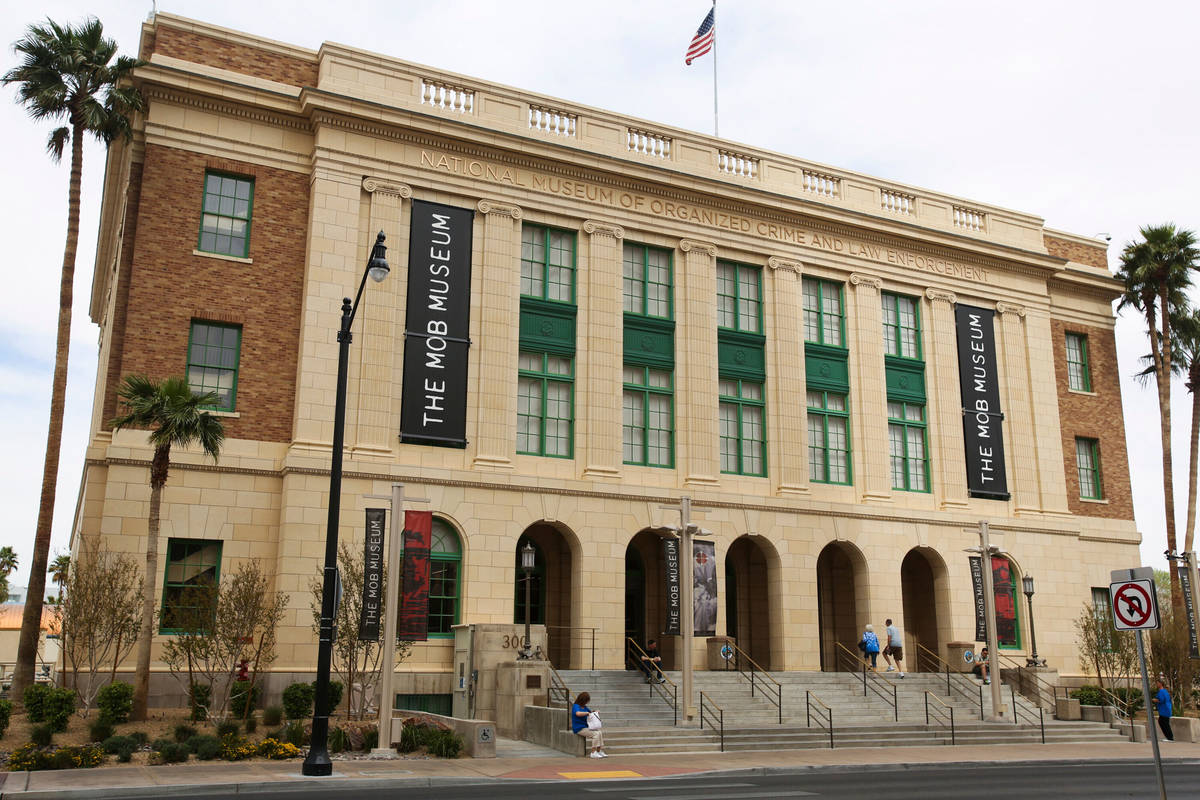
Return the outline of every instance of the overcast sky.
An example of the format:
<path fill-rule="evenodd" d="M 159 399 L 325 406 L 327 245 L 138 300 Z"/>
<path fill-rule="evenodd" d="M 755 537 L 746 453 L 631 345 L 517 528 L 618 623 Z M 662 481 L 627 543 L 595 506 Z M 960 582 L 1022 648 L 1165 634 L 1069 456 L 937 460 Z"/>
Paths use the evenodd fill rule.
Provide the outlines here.
<path fill-rule="evenodd" d="M 1111 234 L 1110 266 L 1140 226 L 1170 221 L 1200 229 L 1200 164 L 1195 147 L 1200 121 L 1194 35 L 1200 24 L 1200 5 L 1181 2 L 1008 3 L 721 0 L 717 20 L 721 130 L 726 139 L 1042 216 L 1048 226 L 1084 235 Z M 685 67 L 682 54 L 710 5 L 704 0 L 607 0 L 601 3 L 558 0 L 461 0 L 311 3 L 300 0 L 162 0 L 157 9 L 315 49 L 328 40 L 688 129 L 712 133 L 712 56 Z M 5 159 L 0 208 L 7 222 L 0 314 L 0 502 L 7 512 L 0 543 L 16 545 L 22 565 L 13 582 L 24 583 L 32 550 L 45 442 L 65 219 L 68 165 L 53 165 L 43 149 L 49 126 L 30 122 L 9 89 L 0 90 L 0 149 Z M 99 330 L 87 317 L 105 152 L 93 144 L 86 149 L 68 393 L 54 530 L 54 550 L 65 549 L 76 505 L 93 396 Z M 1165 538 L 1155 394 L 1122 377 L 1137 522 L 1144 536 L 1143 563 L 1162 567 Z M 140 27 L 152 2 L 43 0 L 39 4 L 0 0 L 0 64 L 5 71 L 16 63 L 8 46 L 44 15 L 65 23 L 94 13 L 128 55 L 136 55 Z M 1180 385 L 1174 392 L 1180 546 L 1186 502 L 1189 398 Z M 1130 317 L 1116 326 L 1122 375 L 1129 376 L 1147 347 L 1142 323 Z"/>

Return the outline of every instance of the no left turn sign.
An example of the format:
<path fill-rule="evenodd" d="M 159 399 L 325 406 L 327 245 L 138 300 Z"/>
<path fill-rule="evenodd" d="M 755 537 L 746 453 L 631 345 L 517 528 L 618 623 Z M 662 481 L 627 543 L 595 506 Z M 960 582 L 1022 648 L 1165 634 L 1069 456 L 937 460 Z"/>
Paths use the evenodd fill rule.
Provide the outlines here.
<path fill-rule="evenodd" d="M 1114 625 L 1117 630 L 1130 630 L 1157 629 L 1159 625 L 1155 588 L 1152 580 L 1129 580 L 1110 584 Z"/>

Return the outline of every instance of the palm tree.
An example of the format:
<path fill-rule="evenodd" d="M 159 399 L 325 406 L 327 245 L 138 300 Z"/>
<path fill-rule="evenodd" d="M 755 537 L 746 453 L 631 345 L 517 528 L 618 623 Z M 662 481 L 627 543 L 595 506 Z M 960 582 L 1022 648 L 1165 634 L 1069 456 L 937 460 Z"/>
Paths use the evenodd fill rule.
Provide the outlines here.
<path fill-rule="evenodd" d="M 1189 483 L 1187 516 L 1183 552 L 1191 552 L 1193 547 L 1197 505 L 1198 451 L 1200 447 L 1200 310 L 1189 309 L 1187 314 L 1178 318 L 1173 324 L 1176 335 L 1176 344 L 1173 363 L 1178 365 L 1175 371 L 1185 376 L 1185 385 L 1192 397 L 1189 463 Z"/>
<path fill-rule="evenodd" d="M 58 593 L 60 603 L 63 596 L 65 583 L 67 582 L 70 568 L 71 561 L 70 554 L 58 554 L 50 564 L 48 571 L 51 580 L 58 586 L 59 594 Z"/>
<path fill-rule="evenodd" d="M 1174 506 L 1172 456 L 1170 436 L 1170 377 L 1174 370 L 1172 357 L 1175 346 L 1172 340 L 1172 323 L 1183 315 L 1186 304 L 1185 294 L 1191 283 L 1191 271 L 1199 266 L 1200 257 L 1194 233 L 1187 230 L 1177 230 L 1173 222 L 1157 226 L 1145 226 L 1140 231 L 1143 241 L 1128 243 L 1122 253 L 1118 277 L 1125 283 L 1125 290 L 1117 309 L 1130 305 L 1144 316 L 1150 340 L 1153 372 L 1157 384 L 1162 445 L 1164 502 L 1167 545 L 1169 551 L 1176 551 L 1175 510 Z M 1171 603 L 1178 612 L 1182 609 L 1183 599 L 1177 572 L 1171 570 Z"/>
<path fill-rule="evenodd" d="M 142 618 L 138 645 L 134 695 L 131 719 L 145 720 L 149 685 L 149 666 L 154 627 L 155 593 L 162 490 L 167 482 L 172 445 L 185 448 L 197 444 L 216 461 L 225 437 L 221 420 L 203 409 L 220 401 L 214 392 L 194 393 L 185 378 L 177 377 L 156 381 L 140 374 L 125 377 L 118 391 L 118 397 L 123 401 L 126 413 L 110 421 L 115 430 L 132 427 L 150 429 L 149 442 L 154 448 L 150 469 L 150 498 Z"/>
<path fill-rule="evenodd" d="M 18 556 L 13 547 L 9 546 L 0 547 L 0 602 L 7 601 L 9 594 L 9 588 L 7 578 L 18 567 Z"/>
<path fill-rule="evenodd" d="M 25 36 L 14 44 L 14 50 L 21 58 L 21 64 L 3 75 L 4 85 L 17 84 L 17 98 L 33 119 L 68 123 L 51 131 L 46 147 L 53 161 L 59 162 L 69 141 L 71 149 L 67 228 L 61 276 L 56 349 L 46 450 L 29 585 L 22 621 L 12 693 L 19 698 L 24 687 L 32 683 L 38 643 L 54 509 L 64 410 L 72 310 L 74 270 L 78 240 L 84 135 L 94 136 L 107 144 L 119 137 L 132 135 L 129 115 L 144 108 L 144 101 L 137 89 L 127 84 L 133 69 L 142 62 L 126 57 L 116 57 L 117 46 L 114 40 L 104 37 L 101 23 L 93 17 L 77 25 L 61 25 L 50 20 L 28 27 Z"/>

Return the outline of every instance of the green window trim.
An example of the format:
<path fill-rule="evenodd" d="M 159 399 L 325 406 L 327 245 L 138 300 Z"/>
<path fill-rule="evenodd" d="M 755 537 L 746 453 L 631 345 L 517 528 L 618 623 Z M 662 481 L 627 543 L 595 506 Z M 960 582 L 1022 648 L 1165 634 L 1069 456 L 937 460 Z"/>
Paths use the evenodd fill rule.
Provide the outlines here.
<path fill-rule="evenodd" d="M 927 493 L 931 492 L 930 471 L 930 462 L 924 406 L 919 404 L 887 401 L 890 465 L 893 490 Z"/>
<path fill-rule="evenodd" d="M 622 285 L 624 313 L 654 319 L 673 320 L 673 270 L 672 255 L 669 250 L 633 243 L 624 243 L 622 253 Z"/>
<path fill-rule="evenodd" d="M 1092 392 L 1087 336 L 1082 334 L 1068 332 L 1065 336 L 1066 357 L 1069 389 L 1076 391 L 1087 392 Z"/>
<path fill-rule="evenodd" d="M 804 338 L 806 342 L 832 347 L 845 348 L 845 321 L 843 285 L 829 281 L 807 277 L 802 280 Z"/>
<path fill-rule="evenodd" d="M 883 317 L 884 355 L 908 359 L 923 360 L 920 323 L 920 303 L 918 298 L 886 292 L 881 292 L 881 304 Z"/>
<path fill-rule="evenodd" d="M 576 248 L 576 233 L 569 231 L 526 223 L 522 228 L 520 291 L 521 297 L 530 297 L 549 302 L 569 304 L 575 304 Z"/>
<path fill-rule="evenodd" d="M 992 556 L 994 609 L 996 614 L 998 650 L 1021 650 L 1023 646 L 1023 631 L 1021 621 L 1021 606 L 1018 593 L 1019 577 L 1011 559 L 1003 554 Z M 997 580 L 995 576 L 995 561 L 1002 561 L 1007 565 L 1008 581 Z M 1005 638 L 1008 619 L 1007 612 L 1011 608 L 1011 639 Z"/>
<path fill-rule="evenodd" d="M 762 334 L 763 328 L 761 268 L 720 260 L 717 263 L 717 308 L 719 328 L 754 334 Z"/>
<path fill-rule="evenodd" d="M 254 179 L 211 170 L 206 172 L 202 190 L 202 208 L 200 229 L 197 242 L 197 251 L 243 258 L 249 258 L 249 251 L 254 189 Z"/>
<path fill-rule="evenodd" d="M 203 609 L 202 603 L 214 603 L 219 581 L 223 542 L 219 540 L 204 540 L 172 537 L 168 540 L 166 561 L 163 574 L 158 633 L 166 635 L 184 633 L 195 630 L 195 626 L 186 627 L 176 624 L 183 613 Z"/>
<path fill-rule="evenodd" d="M 186 371 L 189 386 L 194 393 L 212 391 L 217 393 L 220 400 L 217 404 L 205 407 L 216 410 L 232 412 L 236 410 L 237 387 L 240 362 L 241 326 L 197 320 L 193 320 L 190 327 Z"/>
<path fill-rule="evenodd" d="M 728 378 L 719 379 L 719 428 L 721 473 L 762 477 L 767 474 L 764 386 L 762 382 Z"/>
<path fill-rule="evenodd" d="M 622 428 L 623 463 L 661 468 L 674 468 L 674 412 L 673 373 L 668 370 L 660 370 L 646 366 L 625 364 L 623 368 Z"/>
<path fill-rule="evenodd" d="M 1097 632 L 1100 636 L 1105 638 L 1099 643 L 1101 652 L 1114 652 L 1115 631 L 1112 616 L 1111 595 L 1109 586 L 1091 587 L 1091 594 L 1092 612 L 1097 624 Z"/>
<path fill-rule="evenodd" d="M 811 390 L 807 390 L 807 410 L 809 462 L 810 480 L 815 483 L 852 485 L 852 472 L 850 426 L 847 396 L 842 393 Z"/>
<path fill-rule="evenodd" d="M 1100 446 L 1097 439 L 1077 437 L 1075 441 L 1080 498 L 1088 500 L 1103 500 L 1103 494 L 1101 474 Z"/>
<path fill-rule="evenodd" d="M 573 413 L 574 357 L 545 352 L 523 350 L 519 352 L 517 422 L 517 450 L 518 454 L 562 458 L 573 458 Z"/>

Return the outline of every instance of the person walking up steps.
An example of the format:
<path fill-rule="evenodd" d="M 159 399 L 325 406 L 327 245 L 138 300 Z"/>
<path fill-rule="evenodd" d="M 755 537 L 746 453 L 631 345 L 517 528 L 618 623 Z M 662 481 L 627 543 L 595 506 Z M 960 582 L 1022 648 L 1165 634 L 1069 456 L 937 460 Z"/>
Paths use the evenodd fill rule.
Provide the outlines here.
<path fill-rule="evenodd" d="M 882 652 L 888 665 L 886 672 L 898 671 L 898 678 L 904 678 L 905 674 L 902 668 L 901 662 L 903 658 L 903 641 L 897 627 L 893 625 L 893 621 L 889 617 L 886 621 L 886 645 Z"/>
<path fill-rule="evenodd" d="M 869 659 L 872 671 L 876 670 L 878 655 L 880 651 L 880 644 L 871 624 L 867 624 L 861 639 L 861 645 L 860 649 L 864 652 L 866 658 Z"/>

